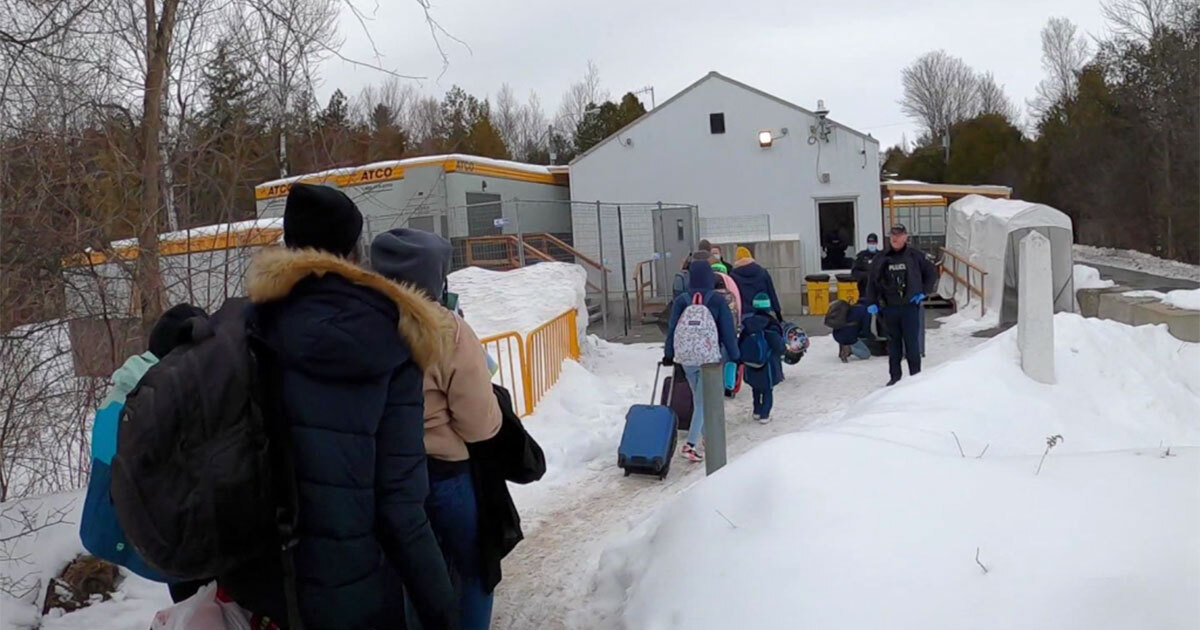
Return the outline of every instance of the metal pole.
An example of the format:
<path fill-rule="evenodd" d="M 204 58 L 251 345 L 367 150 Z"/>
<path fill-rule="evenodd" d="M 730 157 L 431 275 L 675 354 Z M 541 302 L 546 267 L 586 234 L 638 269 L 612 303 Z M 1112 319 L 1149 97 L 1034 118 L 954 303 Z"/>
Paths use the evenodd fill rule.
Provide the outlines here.
<path fill-rule="evenodd" d="M 601 309 L 604 334 L 604 338 L 607 339 L 609 334 L 608 315 L 608 304 L 609 298 L 607 261 L 604 256 L 603 237 L 603 229 L 601 211 L 601 202 L 597 199 L 596 204 L 597 232 L 598 238 L 599 261 L 601 266 Z"/>
<path fill-rule="evenodd" d="M 624 336 L 628 336 L 629 332 L 629 322 L 631 314 L 627 284 L 628 278 L 625 247 L 623 233 L 623 223 L 621 206 L 617 205 L 617 212 L 619 246 L 621 261 L 622 283 L 622 287 L 624 307 L 624 317 L 623 332 Z"/>
<path fill-rule="evenodd" d="M 519 266 L 523 268 L 525 265 L 525 257 L 523 237 L 520 220 L 520 203 L 519 198 L 514 198 L 515 208 L 515 215 L 517 235 L 518 245 L 518 256 Z"/>
<path fill-rule="evenodd" d="M 702 365 L 700 380 L 703 394 L 704 414 L 703 434 L 706 451 L 705 456 L 706 474 L 712 475 L 726 464 L 726 433 L 724 403 L 724 386 L 723 365 L 719 363 Z"/>

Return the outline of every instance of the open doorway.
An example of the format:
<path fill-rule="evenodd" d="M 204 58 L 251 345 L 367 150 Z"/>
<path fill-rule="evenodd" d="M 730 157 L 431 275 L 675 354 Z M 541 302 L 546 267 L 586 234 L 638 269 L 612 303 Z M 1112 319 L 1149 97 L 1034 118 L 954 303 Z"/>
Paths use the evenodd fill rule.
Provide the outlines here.
<path fill-rule="evenodd" d="M 856 201 L 830 201 L 817 203 L 819 236 L 822 254 L 821 261 L 821 270 L 842 270 L 851 268 L 854 254 L 856 228 L 855 224 L 856 208 Z"/>

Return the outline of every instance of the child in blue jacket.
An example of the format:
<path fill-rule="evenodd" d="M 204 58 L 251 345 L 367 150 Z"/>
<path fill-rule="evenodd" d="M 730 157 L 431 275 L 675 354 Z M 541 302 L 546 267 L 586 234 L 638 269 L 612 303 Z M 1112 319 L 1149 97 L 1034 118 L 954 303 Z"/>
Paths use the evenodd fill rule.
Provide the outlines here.
<path fill-rule="evenodd" d="M 188 304 L 179 304 L 165 312 L 151 331 L 148 352 L 130 357 L 111 375 L 111 388 L 95 414 L 92 432 L 92 455 L 91 468 L 80 527 L 80 537 L 85 549 L 100 558 L 121 566 L 142 577 L 153 581 L 168 582 L 166 578 L 145 563 L 128 542 L 117 520 L 110 493 L 111 461 L 117 450 L 118 424 L 128 394 L 133 391 L 146 372 L 177 346 L 190 340 L 190 320 L 195 317 L 208 317 L 202 309 Z M 204 582 L 178 582 L 169 584 L 172 600 L 178 603 L 195 593 Z"/>
<path fill-rule="evenodd" d="M 739 344 L 742 360 L 745 366 L 744 380 L 753 390 L 753 418 L 763 424 L 769 423 L 773 403 L 773 387 L 783 380 L 782 359 L 784 348 L 782 325 L 772 314 L 773 310 L 772 300 L 766 293 L 758 293 L 752 301 L 754 312 L 744 319 Z"/>

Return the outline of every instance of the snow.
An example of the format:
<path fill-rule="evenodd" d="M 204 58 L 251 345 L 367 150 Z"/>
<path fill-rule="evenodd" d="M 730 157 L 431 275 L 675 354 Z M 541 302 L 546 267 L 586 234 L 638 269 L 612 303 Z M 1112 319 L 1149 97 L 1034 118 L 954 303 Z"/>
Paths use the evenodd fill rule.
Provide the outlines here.
<path fill-rule="evenodd" d="M 317 178 L 349 173 L 358 170 L 391 167 L 412 167 L 440 163 L 446 161 L 458 161 L 469 162 L 477 165 L 514 170 L 538 174 L 549 174 L 553 172 L 562 172 L 561 168 L 553 170 L 546 166 L 496 159 L 464 154 L 444 154 L 383 161 L 357 166 L 345 167 L 283 178 L 260 183 L 256 188 L 293 183 L 304 179 Z"/>
<path fill-rule="evenodd" d="M 502 272 L 470 267 L 451 273 L 448 278 L 450 291 L 459 294 L 460 304 L 466 320 L 481 338 L 513 330 L 524 335 L 572 307 L 578 310 L 577 329 L 582 339 L 587 327 L 586 283 L 587 273 L 581 266 L 572 263 L 544 262 L 522 268 Z"/>
<path fill-rule="evenodd" d="M 1077 264 L 1073 266 L 1073 279 L 1075 291 L 1086 289 L 1100 289 L 1109 288 L 1115 286 L 1115 282 L 1111 280 L 1102 279 L 1099 272 L 1096 268 L 1084 265 Z"/>
<path fill-rule="evenodd" d="M 255 231 L 262 231 L 272 229 L 283 229 L 283 218 L 265 218 L 195 227 L 177 231 L 161 233 L 158 237 L 160 243 L 185 240 L 189 239 L 222 234 Z M 137 246 L 138 242 L 137 238 L 130 238 L 110 242 L 109 249 L 113 250 Z M 92 252 L 94 249 L 88 248 L 84 252 Z"/>
<path fill-rule="evenodd" d="M 1123 292 L 1123 296 L 1138 298 L 1151 298 L 1173 307 L 1186 310 L 1200 310 L 1200 289 L 1181 289 L 1165 292 L 1153 290 L 1140 290 Z"/>
<path fill-rule="evenodd" d="M 860 400 L 841 417 L 765 443 L 653 513 L 602 555 L 595 579 L 588 627 L 672 628 L 783 627 L 855 628 L 1194 628 L 1200 619 L 1200 502 L 1200 416 L 1200 345 L 1177 342 L 1162 326 L 1134 327 L 1060 313 L 1056 318 L 1055 348 L 1059 385 L 1040 385 L 1022 376 L 1013 329 L 954 360 Z M 1064 436 L 1035 476 L 1048 435 Z"/>
<path fill-rule="evenodd" d="M 1168 292 L 1163 302 L 1171 306 L 1182 309 L 1191 310 L 1200 310 L 1200 289 L 1192 289 L 1190 290 L 1175 290 Z"/>
<path fill-rule="evenodd" d="M 1200 265 L 1159 258 L 1152 255 L 1132 250 L 1125 250 L 1076 244 L 1074 248 L 1075 259 L 1081 262 L 1104 265 L 1129 270 L 1140 271 L 1159 276 L 1177 279 L 1200 281 Z"/>
<path fill-rule="evenodd" d="M 0 630 L 25 630 L 39 627 L 43 630 L 145 630 L 158 610 L 171 604 L 165 585 L 152 582 L 122 570 L 123 579 L 113 600 L 97 604 L 66 615 L 52 613 L 44 618 L 39 615 L 48 582 L 78 555 L 84 553 L 78 531 L 84 500 L 84 490 L 0 503 L 0 511 L 14 517 L 24 512 L 37 523 L 44 523 L 48 520 L 61 522 L 14 541 L 6 555 L 23 561 L 0 562 L 0 576 L 15 579 L 25 578 L 28 583 L 38 582 L 39 587 L 31 598 L 20 600 L 0 593 Z M 20 532 L 19 522 L 10 518 L 0 518 L 0 539 Z M 63 519 L 51 518 L 61 512 Z"/>

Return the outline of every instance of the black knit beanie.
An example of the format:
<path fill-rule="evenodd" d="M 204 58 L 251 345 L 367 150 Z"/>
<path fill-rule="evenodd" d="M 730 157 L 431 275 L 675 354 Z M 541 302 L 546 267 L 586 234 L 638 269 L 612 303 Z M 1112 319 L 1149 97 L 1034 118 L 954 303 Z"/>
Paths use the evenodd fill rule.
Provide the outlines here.
<path fill-rule="evenodd" d="M 347 257 L 356 247 L 363 225 L 363 217 L 354 203 L 341 191 L 327 186 L 296 183 L 290 189 L 286 202 L 284 217 L 284 241 L 289 248 L 312 248 Z"/>
<path fill-rule="evenodd" d="M 166 311 L 155 324 L 149 336 L 148 350 L 160 360 L 176 347 L 191 340 L 191 325 L 187 322 L 194 317 L 207 318 L 207 313 L 201 308 L 185 303 L 181 303 Z"/>

